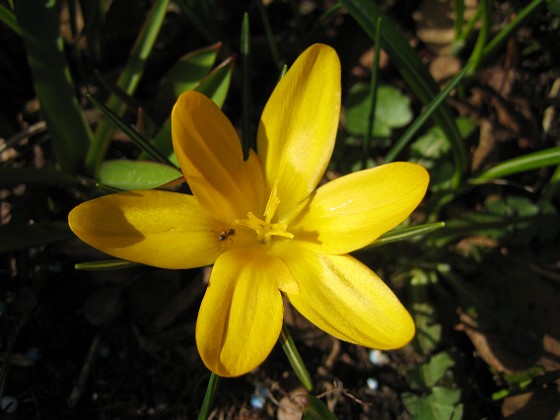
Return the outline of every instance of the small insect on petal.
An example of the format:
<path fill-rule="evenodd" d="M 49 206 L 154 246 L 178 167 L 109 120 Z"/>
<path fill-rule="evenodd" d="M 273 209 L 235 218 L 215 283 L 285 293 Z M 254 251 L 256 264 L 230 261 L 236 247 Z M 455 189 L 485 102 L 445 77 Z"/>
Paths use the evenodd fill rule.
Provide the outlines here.
<path fill-rule="evenodd" d="M 230 237 L 235 235 L 235 229 L 231 228 L 226 231 L 227 230 L 223 230 L 219 235 L 218 240 L 221 241 L 228 239 L 231 241 L 231 239 Z"/>

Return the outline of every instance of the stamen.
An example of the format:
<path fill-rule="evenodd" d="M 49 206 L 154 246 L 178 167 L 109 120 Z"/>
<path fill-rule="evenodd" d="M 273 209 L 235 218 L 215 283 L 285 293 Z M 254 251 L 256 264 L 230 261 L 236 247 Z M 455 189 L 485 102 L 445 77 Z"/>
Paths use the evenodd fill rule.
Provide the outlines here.
<path fill-rule="evenodd" d="M 247 227 L 255 231 L 257 235 L 257 239 L 261 242 L 268 244 L 273 236 L 283 237 L 286 238 L 291 239 L 295 236 L 287 231 L 287 223 L 271 223 L 271 221 L 274 216 L 280 201 L 277 195 L 277 187 L 278 181 L 276 180 L 272 189 L 263 215 L 264 220 L 257 217 L 250 211 L 247 215 L 247 219 L 239 219 L 235 220 L 235 224 Z"/>

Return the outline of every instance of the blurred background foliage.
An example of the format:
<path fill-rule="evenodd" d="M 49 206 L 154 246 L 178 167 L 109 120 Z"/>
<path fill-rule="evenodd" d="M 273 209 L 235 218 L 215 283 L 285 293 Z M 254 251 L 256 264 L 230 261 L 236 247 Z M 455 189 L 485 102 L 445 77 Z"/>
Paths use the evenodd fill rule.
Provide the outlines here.
<path fill-rule="evenodd" d="M 92 1 L 0 0 L 0 393 L 2 413 L 17 418 L 192 418 L 198 414 L 209 374 L 199 361 L 194 342 L 194 324 L 207 270 L 163 271 L 108 259 L 77 241 L 66 226 L 67 212 L 79 202 L 118 190 L 159 187 L 180 177 L 170 142 L 169 113 L 178 94 L 192 88 L 211 96 L 240 130 L 244 151 L 253 146 L 259 115 L 282 70 L 311 43 L 324 42 L 336 48 L 342 63 L 343 108 L 335 152 L 326 179 L 393 160 L 417 161 L 430 171 L 432 184 L 424 202 L 405 224 L 359 253 L 396 291 L 416 319 L 417 336 L 408 347 L 388 354 L 345 344 L 312 328 L 296 312 L 288 310 L 286 320 L 315 385 L 303 404 L 302 390 L 281 351 L 275 351 L 260 369 L 244 377 L 221 382 L 212 414 L 220 418 L 290 418 L 326 416 L 327 409 L 339 418 L 554 418 L 559 413 L 560 343 L 560 257 L 559 246 L 560 122 L 559 1 L 425 0 L 420 2 L 355 0 L 284 0 L 226 1 L 214 0 Z"/>

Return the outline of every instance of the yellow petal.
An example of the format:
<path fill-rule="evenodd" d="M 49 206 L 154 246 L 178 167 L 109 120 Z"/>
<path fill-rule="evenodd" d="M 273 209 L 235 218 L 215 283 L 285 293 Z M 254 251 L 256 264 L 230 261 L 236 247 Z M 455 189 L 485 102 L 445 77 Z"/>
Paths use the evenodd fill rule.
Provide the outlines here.
<path fill-rule="evenodd" d="M 243 161 L 241 145 L 235 130 L 225 115 L 211 100 L 199 92 L 189 91 L 180 96 L 172 111 L 172 134 L 174 150 L 183 172 L 191 189 L 203 207 L 219 219 L 231 221 L 244 216 L 250 211 L 262 211 L 265 199 L 263 197 L 263 176 L 258 157 L 252 150 L 247 161 Z"/>
<path fill-rule="evenodd" d="M 326 45 L 316 44 L 304 51 L 275 88 L 264 109 L 259 126 L 257 140 L 257 150 L 264 167 L 269 191 L 278 179 L 278 195 L 281 199 L 277 215 L 282 217 L 300 201 L 306 198 L 310 192 L 314 190 L 325 170 L 331 156 L 337 131 L 340 111 L 340 65 L 336 52 Z"/>
<path fill-rule="evenodd" d="M 415 329 L 412 318 L 386 284 L 370 269 L 349 255 L 335 256 L 320 255 L 308 250 L 287 247 L 278 253 L 286 263 L 300 287 L 300 293 L 296 295 L 286 294 L 294 307 L 311 322 L 328 333 L 343 340 L 368 347 L 380 349 L 391 349 L 401 347 L 412 339 Z"/>
<path fill-rule="evenodd" d="M 72 210 L 68 219 L 70 227 L 79 238 L 90 245 L 112 256 L 157 267 L 177 269 L 197 267 L 212 264 L 220 251 L 221 243 L 214 231 L 220 227 L 220 223 L 206 213 L 193 196 L 166 191 L 147 190 L 125 192 L 109 195 L 85 202 Z"/>
<path fill-rule="evenodd" d="M 213 372 L 221 376 L 228 377 L 243 375 L 259 366 L 270 353 L 279 336 L 282 324 L 283 312 L 283 304 L 281 294 L 277 287 L 277 278 L 291 277 L 285 265 L 278 259 L 270 256 L 262 249 L 255 247 L 231 250 L 219 257 L 212 271 L 209 285 L 200 307 L 196 328 L 196 339 L 198 350 L 205 365 Z"/>
<path fill-rule="evenodd" d="M 405 220 L 421 201 L 425 194 L 429 180 L 428 172 L 420 165 L 409 163 L 397 162 L 350 174 L 337 179 L 322 186 L 315 192 L 296 219 L 290 223 L 289 230 L 298 240 L 307 241 L 311 248 L 327 254 L 343 254 L 359 249 L 373 241 Z"/>

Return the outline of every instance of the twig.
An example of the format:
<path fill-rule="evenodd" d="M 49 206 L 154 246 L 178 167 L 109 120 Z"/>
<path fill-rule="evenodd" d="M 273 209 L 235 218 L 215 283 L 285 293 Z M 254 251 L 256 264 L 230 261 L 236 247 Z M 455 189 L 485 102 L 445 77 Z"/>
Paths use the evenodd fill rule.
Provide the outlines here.
<path fill-rule="evenodd" d="M 100 343 L 100 338 L 98 333 L 94 338 L 90 346 L 86 359 L 84 363 L 79 377 L 77 382 L 72 391 L 67 401 L 68 407 L 74 407 L 78 402 L 84 392 L 86 387 L 86 383 L 88 379 L 92 369 L 95 363 L 96 357 Z"/>

